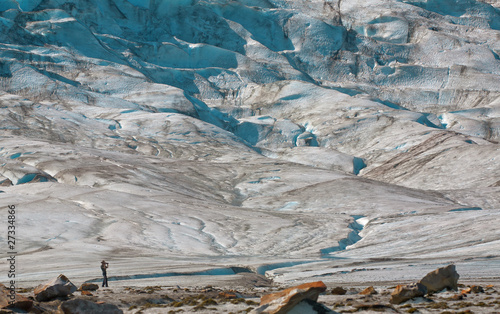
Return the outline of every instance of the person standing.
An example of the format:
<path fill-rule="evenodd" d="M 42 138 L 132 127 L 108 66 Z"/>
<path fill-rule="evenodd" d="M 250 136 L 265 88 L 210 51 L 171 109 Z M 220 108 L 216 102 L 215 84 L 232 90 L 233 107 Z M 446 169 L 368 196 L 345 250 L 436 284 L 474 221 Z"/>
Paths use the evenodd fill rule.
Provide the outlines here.
<path fill-rule="evenodd" d="M 103 276 L 103 280 L 102 287 L 108 287 L 107 269 L 109 267 L 109 263 L 108 263 L 103 260 L 102 260 L 101 264 L 101 268 Z"/>

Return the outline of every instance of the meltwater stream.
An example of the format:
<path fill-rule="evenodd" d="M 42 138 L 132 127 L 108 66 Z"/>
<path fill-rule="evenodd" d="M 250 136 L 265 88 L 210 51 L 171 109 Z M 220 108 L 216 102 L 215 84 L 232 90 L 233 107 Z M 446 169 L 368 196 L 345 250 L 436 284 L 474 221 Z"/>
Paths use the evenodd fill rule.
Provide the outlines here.
<path fill-rule="evenodd" d="M 334 258 L 330 254 L 334 252 L 344 251 L 347 247 L 356 243 L 362 239 L 359 233 L 363 230 L 364 226 L 368 223 L 369 219 L 364 216 L 358 215 L 352 215 L 351 217 L 355 220 L 347 226 L 352 230 L 345 239 L 341 239 L 338 243 L 338 245 L 320 250 L 321 256 L 323 258 Z"/>
<path fill-rule="evenodd" d="M 308 260 L 304 261 L 295 261 L 274 263 L 261 265 L 254 270 L 246 267 L 225 267 L 193 272 L 170 272 L 146 274 L 140 274 L 120 276 L 112 276 L 107 279 L 110 281 L 115 281 L 141 279 L 166 277 L 187 276 L 224 276 L 235 275 L 239 273 L 256 273 L 265 276 L 266 272 L 281 268 L 285 268 L 303 264 L 318 262 L 320 260 Z M 341 239 L 336 246 L 331 247 L 320 250 L 321 259 L 335 258 L 331 253 L 338 252 L 345 250 L 347 247 L 356 243 L 362 239 L 359 233 L 363 230 L 364 226 L 368 223 L 369 219 L 364 216 L 358 215 L 352 215 L 353 221 L 347 226 L 352 230 L 346 238 Z M 96 278 L 86 281 L 88 283 L 99 282 L 103 279 Z"/>

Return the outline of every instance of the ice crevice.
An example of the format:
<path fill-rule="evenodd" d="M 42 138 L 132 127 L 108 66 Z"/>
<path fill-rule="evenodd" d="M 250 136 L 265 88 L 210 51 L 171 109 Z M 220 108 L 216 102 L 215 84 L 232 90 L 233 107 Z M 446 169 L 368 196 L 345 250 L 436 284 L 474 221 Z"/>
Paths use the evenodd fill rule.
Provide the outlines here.
<path fill-rule="evenodd" d="M 195 217 L 190 216 L 190 218 L 196 221 L 199 225 L 197 229 L 201 236 L 205 237 L 208 241 L 210 245 L 211 250 L 217 253 L 221 253 L 222 254 L 226 253 L 226 249 L 223 245 L 218 242 L 215 236 L 203 230 L 206 228 L 206 224 L 202 219 Z"/>
<path fill-rule="evenodd" d="M 351 217 L 355 220 L 350 223 L 348 227 L 352 230 L 347 237 L 342 239 L 338 241 L 338 245 L 320 250 L 321 256 L 323 258 L 332 258 L 335 257 L 331 255 L 331 253 L 343 251 L 347 249 L 349 245 L 350 246 L 360 241 L 363 238 L 359 235 L 369 221 L 369 219 L 364 216 L 358 215 L 352 215 Z"/>
<path fill-rule="evenodd" d="M 367 167 L 367 166 L 363 159 L 358 157 L 353 157 L 353 174 L 355 175 L 359 175 L 360 171 L 363 169 Z"/>
<path fill-rule="evenodd" d="M 449 210 L 449 212 L 456 212 L 471 211 L 475 211 L 482 210 L 482 208 L 480 207 L 463 207 L 465 208 L 460 208 Z"/>
<path fill-rule="evenodd" d="M 338 245 L 320 250 L 321 260 L 327 259 L 331 259 L 336 257 L 332 253 L 344 251 L 350 246 L 360 241 L 362 238 L 359 234 L 364 228 L 370 220 L 366 217 L 361 215 L 351 215 L 353 221 L 347 227 L 352 230 L 347 237 L 342 239 L 338 241 Z M 269 278 L 273 278 L 276 277 L 273 270 L 291 267 L 309 263 L 314 263 L 320 261 L 320 260 L 308 260 L 304 261 L 294 261 L 263 265 L 259 266 L 256 270 L 257 274 L 264 275 Z"/>

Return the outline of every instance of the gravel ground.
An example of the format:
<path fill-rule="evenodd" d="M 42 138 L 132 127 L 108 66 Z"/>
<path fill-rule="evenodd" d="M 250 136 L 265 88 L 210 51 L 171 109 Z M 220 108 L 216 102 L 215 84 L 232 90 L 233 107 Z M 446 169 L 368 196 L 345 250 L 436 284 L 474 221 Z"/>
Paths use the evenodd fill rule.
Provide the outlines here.
<path fill-rule="evenodd" d="M 170 286 L 132 286 L 120 285 L 102 288 L 92 292 L 93 296 L 85 296 L 79 291 L 69 298 L 80 298 L 98 302 L 115 304 L 126 313 L 246 313 L 258 307 L 261 296 L 287 288 L 265 284 L 259 287 L 250 287 L 248 283 L 243 280 L 232 289 L 228 286 L 217 287 L 209 285 L 196 287 Z M 349 313 L 353 312 L 366 313 L 378 312 L 397 313 L 500 313 L 500 287 L 499 283 L 491 284 L 486 282 L 468 283 L 459 283 L 459 291 L 444 291 L 422 298 L 414 299 L 398 305 L 390 304 L 390 293 L 394 290 L 396 283 L 392 286 L 374 286 L 376 294 L 370 295 L 359 294 L 368 286 L 349 286 L 345 284 L 342 288 L 347 292 L 343 295 L 336 295 L 332 294 L 333 289 L 339 286 L 329 286 L 326 292 L 319 297 L 319 302 L 339 313 Z M 56 311 L 58 307 L 64 300 L 60 299 L 48 302 L 36 303 L 42 308 L 51 312 Z M 481 286 L 485 292 L 461 294 L 461 290 L 465 290 L 472 285 Z M 20 293 L 28 297 L 33 295 L 32 288 L 23 288 Z M 261 283 L 267 283 L 264 279 Z"/>

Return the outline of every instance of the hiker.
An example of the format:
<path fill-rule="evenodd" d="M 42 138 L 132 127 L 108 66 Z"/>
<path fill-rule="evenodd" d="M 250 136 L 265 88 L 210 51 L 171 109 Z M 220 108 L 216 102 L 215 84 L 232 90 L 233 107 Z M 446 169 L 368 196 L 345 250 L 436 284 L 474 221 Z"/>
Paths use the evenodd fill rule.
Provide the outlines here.
<path fill-rule="evenodd" d="M 106 273 L 106 271 L 109 266 L 109 263 L 108 263 L 103 260 L 101 263 L 101 268 L 103 276 L 103 280 L 102 287 L 108 287 L 107 271 Z"/>

